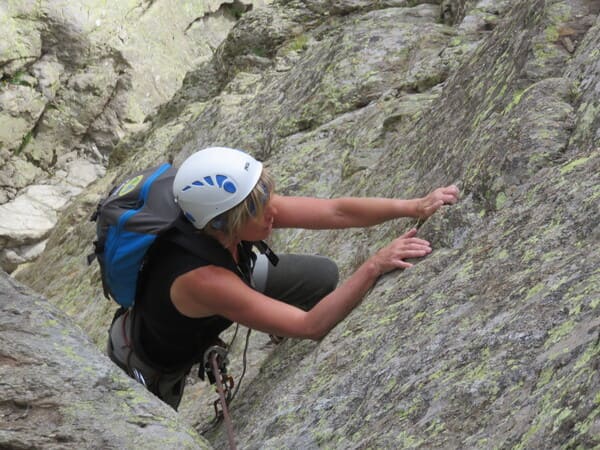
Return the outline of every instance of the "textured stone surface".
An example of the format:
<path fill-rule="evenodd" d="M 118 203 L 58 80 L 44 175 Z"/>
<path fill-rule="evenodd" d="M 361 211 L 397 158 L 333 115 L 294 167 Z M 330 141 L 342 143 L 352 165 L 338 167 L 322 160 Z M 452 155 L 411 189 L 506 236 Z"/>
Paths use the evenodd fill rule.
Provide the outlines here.
<path fill-rule="evenodd" d="M 5 273 L 0 272 L 0 399 L 0 415 L 2 422 L 0 429 L 0 448 L 20 449 L 31 448 L 58 449 L 75 448 L 133 449 L 138 448 L 159 449 L 164 448 L 207 449 L 212 447 L 177 417 L 171 408 L 146 393 L 142 387 L 128 378 L 104 356 L 100 355 L 89 338 L 62 313 L 44 299 L 11 280 Z"/>
<path fill-rule="evenodd" d="M 600 315 L 600 174 L 600 21 L 600 2 L 587 0 L 382 2 L 312 0 L 307 2 L 285 1 L 244 14 L 214 55 L 190 72 L 172 101 L 162 106 L 148 129 L 120 142 L 106 175 L 63 212 L 41 258 L 18 276 L 72 316 L 99 346 L 103 346 L 111 308 L 101 295 L 98 270 L 83 263 L 95 231 L 85 220 L 97 199 L 123 173 L 165 159 L 179 161 L 199 147 L 213 144 L 239 146 L 266 160 L 277 178 L 279 192 L 328 196 L 351 195 L 419 196 L 442 184 L 458 183 L 463 200 L 422 223 L 404 219 L 368 229 L 330 232 L 279 231 L 272 241 L 277 250 L 322 253 L 336 259 L 345 275 L 368 254 L 414 224 L 422 237 L 432 242 L 435 252 L 409 270 L 384 276 L 359 307 L 320 343 L 290 340 L 272 349 L 259 333 L 251 339 L 249 357 L 252 367 L 231 411 L 240 448 L 518 448 L 592 448 L 600 445 Z M 210 417 L 214 392 L 202 383 L 193 383 L 185 396 L 180 416 L 196 428 L 204 428 Z M 225 430 L 206 435 L 216 448 L 227 447 Z M 240 374 L 239 336 L 231 373 Z"/>
<path fill-rule="evenodd" d="M 123 1 L 107 6 L 106 2 L 77 2 L 57 0 L 35 2 L 8 0 L 0 3 L 0 28 L 2 32 L 0 49 L 0 205 L 15 202 L 0 214 L 0 240 L 17 259 L 0 258 L 0 267 L 12 272 L 16 263 L 30 260 L 30 255 L 22 250 L 22 237 L 27 235 L 28 245 L 35 245 L 52 227 L 46 227 L 44 234 L 38 231 L 49 223 L 45 218 L 36 222 L 30 230 L 22 229 L 18 239 L 1 231 L 22 218 L 11 212 L 28 202 L 29 197 L 23 190 L 31 185 L 66 184 L 81 188 L 103 175 L 107 157 L 122 138 L 148 127 L 147 119 L 179 89 L 186 73 L 200 62 L 208 59 L 240 15 L 247 10 L 268 3 L 262 0 L 239 1 L 193 0 Z M 64 177 L 73 154 L 95 167 L 85 177 Z M 72 195 L 64 195 L 64 203 L 70 202 Z M 25 209 L 38 207 L 36 203 L 31 203 Z"/>

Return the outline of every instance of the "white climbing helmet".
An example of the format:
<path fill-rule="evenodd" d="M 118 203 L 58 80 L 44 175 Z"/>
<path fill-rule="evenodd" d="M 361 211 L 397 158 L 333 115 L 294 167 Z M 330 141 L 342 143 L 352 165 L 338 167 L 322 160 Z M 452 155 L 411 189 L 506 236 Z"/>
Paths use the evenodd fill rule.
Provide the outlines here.
<path fill-rule="evenodd" d="M 235 149 L 223 147 L 209 147 L 193 154 L 184 161 L 176 173 L 173 184 L 173 193 L 176 201 L 188 219 L 196 228 L 201 229 L 212 219 L 241 203 L 252 191 L 260 178 L 262 171 L 262 164 L 247 153 Z"/>

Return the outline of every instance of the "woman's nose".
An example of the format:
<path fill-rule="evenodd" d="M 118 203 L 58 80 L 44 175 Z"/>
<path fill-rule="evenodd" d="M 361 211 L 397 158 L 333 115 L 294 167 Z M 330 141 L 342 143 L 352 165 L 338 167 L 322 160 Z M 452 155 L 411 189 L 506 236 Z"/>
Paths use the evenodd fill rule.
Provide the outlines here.
<path fill-rule="evenodd" d="M 264 215 L 266 219 L 270 219 L 274 217 L 276 213 L 276 209 L 275 208 L 271 203 L 272 202 L 268 202 L 265 206 L 264 213 Z"/>

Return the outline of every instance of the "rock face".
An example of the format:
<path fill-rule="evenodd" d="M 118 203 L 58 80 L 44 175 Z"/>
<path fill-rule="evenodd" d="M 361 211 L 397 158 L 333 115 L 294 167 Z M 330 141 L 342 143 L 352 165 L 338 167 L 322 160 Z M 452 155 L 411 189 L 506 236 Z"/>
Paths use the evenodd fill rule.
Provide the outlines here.
<path fill-rule="evenodd" d="M 21 449 L 30 448 L 61 449 L 65 448 L 148 449 L 172 448 L 173 441 L 177 443 L 176 448 L 195 449 L 207 449 L 211 446 L 182 422 L 171 408 L 146 393 L 142 387 L 127 377 L 105 357 L 100 354 L 86 335 L 63 314 L 45 300 L 16 283 L 4 273 L 0 273 L 0 383 L 2 425 L 0 429 L 0 448 Z"/>
<path fill-rule="evenodd" d="M 97 344 L 102 347 L 112 308 L 102 299 L 98 270 L 83 263 L 95 230 L 85 220 L 100 195 L 123 173 L 166 159 L 178 162 L 196 149 L 209 145 L 239 146 L 266 160 L 282 193 L 328 196 L 357 195 L 412 197 L 453 182 L 461 187 L 462 201 L 423 223 L 405 220 L 368 229 L 330 232 L 287 231 L 274 235 L 274 247 L 282 251 L 321 253 L 337 259 L 345 275 L 366 255 L 415 224 L 420 236 L 431 241 L 436 251 L 409 270 L 384 276 L 359 307 L 321 342 L 287 341 L 268 354 L 249 382 L 242 388 L 231 411 L 240 448 L 590 448 L 600 445 L 600 277 L 600 57 L 600 2 L 587 0 L 493 2 L 460 0 L 428 2 L 341 0 L 282 1 L 244 14 L 212 56 L 191 70 L 173 99 L 161 107 L 147 129 L 122 141 L 112 154 L 107 176 L 95 183 L 63 212 L 41 258 L 17 276 L 73 317 Z M 205 423 L 207 404 L 196 402 L 200 387 L 193 385 L 185 398 L 180 416 L 197 428 Z M 207 436 L 216 448 L 226 447 L 224 429 Z M 257 361 L 264 341 L 251 344 L 250 359 Z"/>
<path fill-rule="evenodd" d="M 193 66 L 210 57 L 241 13 L 264 1 L 166 0 L 128 0 L 107 6 L 105 2 L 74 2 L 53 0 L 36 2 L 9 1 L 0 3 L 0 25 L 3 37 L 0 46 L 0 246 L 0 267 L 10 271 L 40 254 L 48 234 L 56 224 L 56 213 L 66 203 L 104 173 L 105 160 L 120 139 L 147 127 L 146 117 L 152 114 L 178 90 L 185 75 Z M 61 197 L 58 203 L 31 196 L 29 188 L 32 184 L 37 189 L 53 190 L 51 198 Z"/>

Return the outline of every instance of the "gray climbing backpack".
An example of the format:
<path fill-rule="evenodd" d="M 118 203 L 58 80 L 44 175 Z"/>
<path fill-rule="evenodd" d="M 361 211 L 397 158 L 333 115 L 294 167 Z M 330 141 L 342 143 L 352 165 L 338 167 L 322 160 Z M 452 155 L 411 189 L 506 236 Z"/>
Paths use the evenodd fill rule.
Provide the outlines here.
<path fill-rule="evenodd" d="M 105 296 L 114 300 L 126 309 L 134 305 L 139 274 L 147 251 L 159 235 L 172 227 L 180 215 L 180 209 L 173 199 L 172 186 L 177 169 L 166 163 L 157 167 L 153 167 L 133 175 L 119 185 L 112 189 L 108 196 L 100 202 L 91 220 L 96 222 L 97 239 L 94 243 L 94 253 L 88 256 L 88 264 L 97 259 L 100 265 Z"/>

